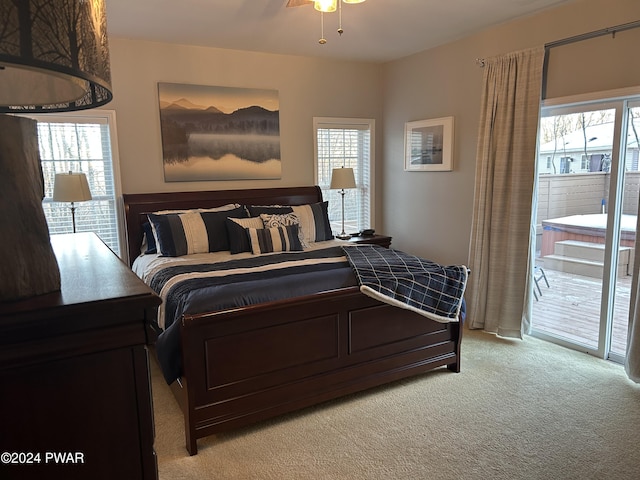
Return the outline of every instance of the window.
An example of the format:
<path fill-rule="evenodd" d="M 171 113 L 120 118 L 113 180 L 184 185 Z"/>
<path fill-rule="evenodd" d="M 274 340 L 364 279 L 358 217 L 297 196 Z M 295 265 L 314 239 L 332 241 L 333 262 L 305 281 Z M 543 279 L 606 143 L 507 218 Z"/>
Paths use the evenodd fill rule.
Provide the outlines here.
<path fill-rule="evenodd" d="M 96 233 L 116 254 L 120 255 L 120 236 L 118 224 L 116 184 L 117 160 L 111 148 L 116 142 L 112 140 L 110 126 L 115 125 L 115 113 L 106 111 L 94 111 L 30 116 L 38 122 L 37 126 L 40 154 L 45 186 L 45 195 L 43 207 L 51 235 L 73 232 L 71 207 L 69 203 L 54 202 L 52 197 L 55 174 L 72 171 L 86 174 L 93 200 L 75 204 L 76 232 L 92 231 Z"/>
<path fill-rule="evenodd" d="M 590 165 L 590 158 L 583 154 L 582 156 L 581 154 L 581 168 L 580 166 L 581 171 L 589 171 Z"/>
<path fill-rule="evenodd" d="M 345 230 L 348 233 L 356 232 L 373 226 L 373 192 L 374 140 L 375 120 L 369 119 L 316 118 L 314 120 L 315 144 L 315 161 L 316 183 L 322 190 L 323 198 L 329 201 L 329 217 L 334 234 L 342 230 L 342 201 L 340 191 L 329 189 L 332 170 L 343 166 L 353 168 L 357 188 L 345 190 L 344 200 Z"/>

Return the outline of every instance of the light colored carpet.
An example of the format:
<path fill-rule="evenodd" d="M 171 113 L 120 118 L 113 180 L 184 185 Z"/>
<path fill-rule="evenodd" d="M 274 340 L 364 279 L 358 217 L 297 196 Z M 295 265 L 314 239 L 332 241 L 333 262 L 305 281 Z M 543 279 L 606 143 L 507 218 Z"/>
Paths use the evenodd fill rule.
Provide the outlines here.
<path fill-rule="evenodd" d="M 462 372 L 457 374 L 444 369 L 327 403 L 229 434 L 214 436 L 198 441 L 199 453 L 191 458 L 186 451 L 181 411 L 152 360 L 152 377 L 156 430 L 156 447 L 161 480 L 202 479 L 244 480 L 435 479 L 581 479 L 640 479 L 640 387 L 627 379 L 621 366 L 529 337 L 523 341 L 505 340 L 477 331 L 465 330 L 462 349 Z"/>

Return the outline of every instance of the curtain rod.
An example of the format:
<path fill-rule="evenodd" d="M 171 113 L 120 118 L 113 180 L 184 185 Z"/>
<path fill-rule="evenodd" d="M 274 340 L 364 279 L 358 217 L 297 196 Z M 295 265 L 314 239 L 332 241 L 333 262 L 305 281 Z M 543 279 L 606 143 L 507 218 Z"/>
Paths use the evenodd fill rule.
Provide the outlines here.
<path fill-rule="evenodd" d="M 586 33 L 558 40 L 545 44 L 544 47 L 546 51 L 552 48 L 598 37 L 610 34 L 614 37 L 617 32 L 628 30 L 640 27 L 640 20 L 635 21 Z M 476 58 L 475 61 L 479 67 L 484 67 L 486 63 L 485 58 Z"/>
<path fill-rule="evenodd" d="M 543 65 L 542 84 L 541 99 L 547 99 L 547 85 L 549 57 L 549 52 L 551 48 L 557 47 L 610 34 L 611 34 L 614 39 L 616 32 L 628 30 L 635 28 L 640 27 L 640 20 L 635 21 L 582 34 L 545 44 L 545 56 Z"/>
<path fill-rule="evenodd" d="M 618 32 L 640 27 L 640 20 L 635 21 L 586 33 L 562 39 L 548 43 L 544 45 L 545 49 L 548 49 L 593 38 L 610 34 L 614 36 Z"/>

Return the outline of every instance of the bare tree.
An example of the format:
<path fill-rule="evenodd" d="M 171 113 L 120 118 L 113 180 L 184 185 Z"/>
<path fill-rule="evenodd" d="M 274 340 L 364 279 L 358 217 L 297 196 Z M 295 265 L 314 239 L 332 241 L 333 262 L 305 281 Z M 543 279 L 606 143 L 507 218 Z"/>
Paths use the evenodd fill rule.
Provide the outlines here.
<path fill-rule="evenodd" d="M 559 148 L 563 151 L 562 152 L 566 157 L 565 140 L 565 136 L 572 131 L 572 123 L 570 117 L 566 115 L 559 115 L 543 118 L 541 125 L 543 132 L 543 142 L 548 143 L 553 142 L 554 148 L 551 157 L 551 164 L 554 174 L 559 173 L 556 164 L 556 158 Z"/>
<path fill-rule="evenodd" d="M 611 113 L 607 110 L 596 110 L 598 111 L 581 112 L 578 117 L 578 123 L 579 127 L 582 131 L 583 137 L 583 153 L 585 160 L 589 161 L 589 155 L 588 150 L 589 142 L 595 139 L 596 137 L 588 138 L 588 127 L 602 124 L 611 121 Z"/>

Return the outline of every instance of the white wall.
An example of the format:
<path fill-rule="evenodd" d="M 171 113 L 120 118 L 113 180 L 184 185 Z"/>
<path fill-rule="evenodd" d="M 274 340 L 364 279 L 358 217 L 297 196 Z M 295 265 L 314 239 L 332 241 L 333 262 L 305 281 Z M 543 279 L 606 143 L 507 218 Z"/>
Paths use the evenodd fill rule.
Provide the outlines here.
<path fill-rule="evenodd" d="M 489 29 L 480 33 L 385 65 L 332 61 L 319 59 L 147 42 L 110 37 L 112 77 L 115 99 L 104 108 L 116 110 L 123 193 L 268 187 L 312 184 L 314 180 L 312 117 L 317 116 L 374 118 L 376 122 L 376 225 L 379 231 L 393 236 L 393 247 L 444 263 L 467 263 L 473 202 L 476 144 L 483 70 L 476 65 L 475 60 L 540 45 L 559 39 L 640 19 L 640 0 L 578 0 L 571 4 Z M 274 89 L 279 90 L 282 167 L 282 180 L 165 183 L 163 177 L 157 89 L 158 82 Z M 455 116 L 454 172 L 403 172 L 404 122 L 445 116 Z M 593 70 L 589 46 L 585 45 L 571 53 L 583 58 L 582 64 Z M 582 71 L 569 81 L 578 82 Z"/>
<path fill-rule="evenodd" d="M 478 34 L 387 64 L 384 71 L 384 90 L 383 169 L 378 171 L 382 180 L 383 229 L 394 237 L 393 246 L 442 263 L 467 263 L 472 214 L 476 151 L 483 71 L 474 60 L 541 45 L 560 39 L 640 19 L 640 0 L 581 0 L 574 3 L 492 28 Z M 403 170 L 404 122 L 446 116 L 455 116 L 454 172 L 407 172 Z M 592 60 L 588 46 L 583 46 L 572 53 L 581 57 L 587 73 L 598 69 Z M 585 72 L 580 71 L 569 81 L 578 82 Z M 603 72 L 614 76 L 616 72 Z"/>
<path fill-rule="evenodd" d="M 381 66 L 375 64 L 325 60 L 319 59 L 139 41 L 119 38 L 110 38 L 110 49 L 114 100 L 103 108 L 116 110 L 122 187 L 123 193 L 205 190 L 310 185 L 314 184 L 313 153 L 313 116 L 374 118 L 381 125 Z M 180 83 L 202 85 L 274 89 L 279 91 L 282 178 L 277 180 L 189 182 L 165 182 L 163 174 L 157 86 L 158 82 Z M 382 147 L 380 143 L 377 148 L 379 158 Z"/>

